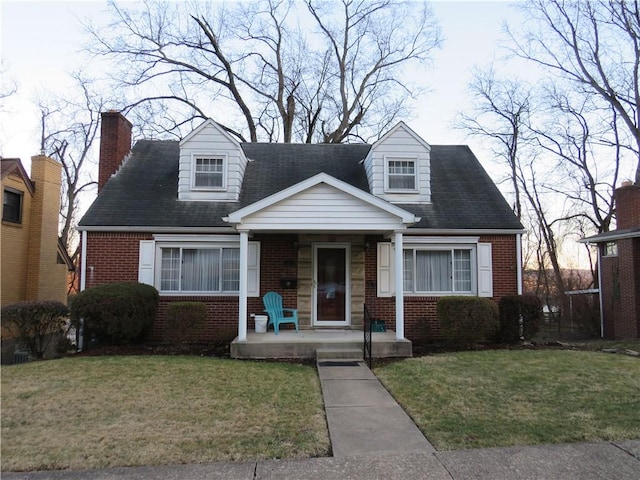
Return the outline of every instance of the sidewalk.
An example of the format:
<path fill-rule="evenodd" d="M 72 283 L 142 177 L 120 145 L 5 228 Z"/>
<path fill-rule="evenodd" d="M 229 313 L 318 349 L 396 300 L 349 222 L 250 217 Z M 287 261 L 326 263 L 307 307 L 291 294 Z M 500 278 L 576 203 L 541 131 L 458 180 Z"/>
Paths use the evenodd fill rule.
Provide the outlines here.
<path fill-rule="evenodd" d="M 640 440 L 610 443 L 606 442 L 518 447 L 394 455 L 318 458 L 299 460 L 270 460 L 253 462 L 147 467 L 117 468 L 99 470 L 16 473 L 2 473 L 2 480 L 230 480 L 407 480 L 606 480 L 638 480 L 640 476 Z"/>
<path fill-rule="evenodd" d="M 483 449 L 437 452 L 372 373 L 363 363 L 326 361 L 318 364 L 319 373 L 334 457 L 293 460 L 269 460 L 252 462 L 120 468 L 98 470 L 15 473 L 2 473 L 2 480 L 234 480 L 368 480 L 373 479 L 396 480 L 472 480 L 476 479 L 501 480 L 513 479 L 520 480 L 640 480 L 640 440 Z"/>

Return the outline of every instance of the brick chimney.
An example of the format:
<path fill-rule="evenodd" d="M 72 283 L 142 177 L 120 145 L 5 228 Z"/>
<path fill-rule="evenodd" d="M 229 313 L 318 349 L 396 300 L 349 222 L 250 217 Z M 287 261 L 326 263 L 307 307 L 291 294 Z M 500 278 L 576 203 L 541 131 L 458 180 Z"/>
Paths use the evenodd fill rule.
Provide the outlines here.
<path fill-rule="evenodd" d="M 621 187 L 615 190 L 615 195 L 617 218 L 617 229 L 622 230 L 640 226 L 640 185 L 635 185 L 631 181 L 622 183 Z"/>
<path fill-rule="evenodd" d="M 120 112 L 113 110 L 101 113 L 102 124 L 101 125 L 101 136 L 99 166 L 98 194 L 112 175 L 116 172 L 131 149 L 132 131 L 132 125 Z"/>
<path fill-rule="evenodd" d="M 57 264 L 58 226 L 60 202 L 61 178 L 62 167 L 60 163 L 43 155 L 31 157 L 31 178 L 35 186 L 33 198 L 31 204 L 30 232 L 27 238 L 28 246 L 28 261 L 26 289 L 26 300 L 57 300 L 66 303 L 66 270 L 64 266 Z"/>

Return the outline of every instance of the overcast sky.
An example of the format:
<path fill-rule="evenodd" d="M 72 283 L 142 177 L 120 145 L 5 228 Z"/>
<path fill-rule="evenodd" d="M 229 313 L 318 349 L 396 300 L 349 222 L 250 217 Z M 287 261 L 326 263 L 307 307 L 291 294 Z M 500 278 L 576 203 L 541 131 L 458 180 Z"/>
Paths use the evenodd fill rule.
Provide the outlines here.
<path fill-rule="evenodd" d="M 98 19 L 105 15 L 105 1 L 13 1 L 1 0 L 0 46 L 5 70 L 4 81 L 13 80 L 18 88 L 17 93 L 3 102 L 0 113 L 0 154 L 5 157 L 21 157 L 28 171 L 31 156 L 38 153 L 39 113 L 36 106 L 36 95 L 46 89 L 63 88 L 67 73 L 76 69 L 88 60 L 81 51 L 86 40 L 80 21 L 89 18 Z M 431 91 L 418 99 L 415 119 L 408 119 L 407 123 L 430 144 L 470 144 L 486 167 L 491 163 L 477 140 L 467 138 L 464 132 L 452 128 L 456 113 L 469 108 L 467 86 L 472 68 L 485 66 L 502 55 L 498 47 L 502 34 L 502 24 L 506 19 L 513 25 L 519 21 L 518 13 L 506 2 L 440 0 L 433 3 L 434 13 L 440 22 L 445 39 L 442 49 L 435 54 L 433 68 L 423 81 Z"/>

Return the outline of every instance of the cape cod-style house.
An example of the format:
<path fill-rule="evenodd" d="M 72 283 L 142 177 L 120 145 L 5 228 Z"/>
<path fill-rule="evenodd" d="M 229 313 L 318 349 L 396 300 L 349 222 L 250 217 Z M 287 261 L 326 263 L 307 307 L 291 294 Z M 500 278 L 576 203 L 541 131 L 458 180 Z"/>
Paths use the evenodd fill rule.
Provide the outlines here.
<path fill-rule="evenodd" d="M 194 341 L 210 342 L 224 332 L 233 331 L 232 356 L 243 357 L 314 355 L 316 348 L 327 343 L 326 333 L 339 338 L 362 330 L 365 309 L 386 324 L 389 355 L 411 355 L 411 341 L 439 335 L 435 310 L 437 299 L 445 295 L 470 295 L 494 298 L 521 293 L 520 237 L 524 229 L 468 146 L 431 146 L 402 121 L 372 144 L 309 144 L 241 143 L 210 119 L 180 141 L 139 140 L 131 151 L 131 124 L 118 112 L 103 113 L 98 197 L 80 222 L 82 237 L 82 289 L 113 281 L 140 281 L 157 287 L 162 299 L 151 340 L 162 340 L 167 305 L 174 301 L 194 300 L 207 303 L 207 320 L 204 330 L 191 333 Z M 253 334 L 253 315 L 263 313 L 262 296 L 272 290 L 283 296 L 284 305 L 298 310 L 300 333 L 287 329 L 279 333 Z M 281 350 L 252 349 L 253 343 L 278 340 Z M 302 338 L 309 342 L 285 349 Z M 323 339 L 313 344 L 314 333 Z"/>

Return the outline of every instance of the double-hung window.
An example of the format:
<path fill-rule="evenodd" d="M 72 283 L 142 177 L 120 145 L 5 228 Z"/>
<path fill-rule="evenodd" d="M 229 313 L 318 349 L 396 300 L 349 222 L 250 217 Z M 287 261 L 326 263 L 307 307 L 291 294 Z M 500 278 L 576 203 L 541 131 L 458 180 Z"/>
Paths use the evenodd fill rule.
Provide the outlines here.
<path fill-rule="evenodd" d="M 160 282 L 160 291 L 175 293 L 181 292 L 216 293 L 237 293 L 239 289 L 239 248 L 231 247 L 200 248 L 186 247 L 169 247 L 161 249 Z"/>
<path fill-rule="evenodd" d="M 3 203 L 2 220 L 14 223 L 21 223 L 22 219 L 22 204 L 23 196 L 21 192 L 5 189 L 3 193 Z"/>
<path fill-rule="evenodd" d="M 472 248 L 431 248 L 421 247 L 419 248 L 407 248 L 403 250 L 404 270 L 404 292 L 411 294 L 441 294 L 454 293 L 469 294 L 474 293 L 474 257 Z"/>
<path fill-rule="evenodd" d="M 195 158 L 193 166 L 194 170 L 193 177 L 193 187 L 200 189 L 221 189 L 225 187 L 225 158 L 219 157 L 199 156 Z"/>
<path fill-rule="evenodd" d="M 386 174 L 386 189 L 393 191 L 414 191 L 417 189 L 416 172 L 416 159 L 408 159 L 392 158 L 387 160 L 386 165 L 387 169 Z"/>

